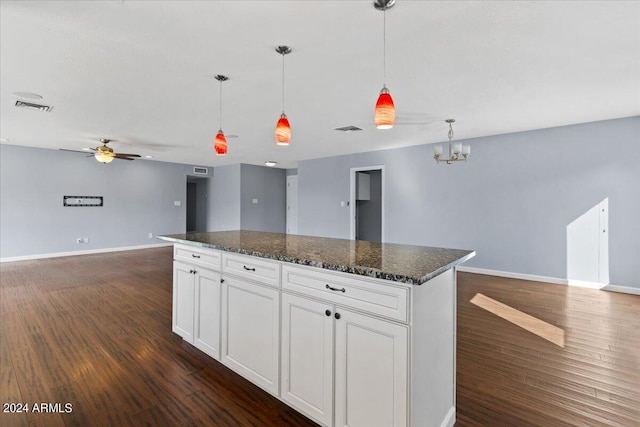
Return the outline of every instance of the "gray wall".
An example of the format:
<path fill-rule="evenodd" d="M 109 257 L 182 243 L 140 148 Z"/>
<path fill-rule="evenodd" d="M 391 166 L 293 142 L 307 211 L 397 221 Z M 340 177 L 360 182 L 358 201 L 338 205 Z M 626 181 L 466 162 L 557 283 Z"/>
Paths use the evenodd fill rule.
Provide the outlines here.
<path fill-rule="evenodd" d="M 221 166 L 214 168 L 214 176 L 209 188 L 209 200 L 208 213 L 209 217 L 207 223 L 210 231 L 237 230 L 241 228 L 241 218 L 240 214 L 241 202 L 241 164 Z"/>
<path fill-rule="evenodd" d="M 370 177 L 370 200 L 360 200 L 356 201 L 357 205 L 356 213 L 357 221 L 357 233 L 356 238 L 359 240 L 365 240 L 377 242 L 381 242 L 381 227 L 382 223 L 381 214 L 382 207 L 381 192 L 381 170 L 367 172 Z"/>
<path fill-rule="evenodd" d="M 4 258 L 66 252 L 125 247 L 163 243 L 155 238 L 158 234 L 182 233 L 186 231 L 186 179 L 193 171 L 194 166 L 143 160 L 129 162 L 117 160 L 105 165 L 83 155 L 52 150 L 1 144 L 0 149 L 0 257 Z M 237 164 L 210 168 L 209 177 L 188 177 L 192 181 L 197 181 L 196 230 L 201 231 L 235 230 L 241 228 L 264 231 L 284 232 L 286 219 L 286 170 Z M 63 195 L 88 196 L 104 196 L 104 207 L 62 207 Z M 77 237 L 89 237 L 89 243 L 76 244 Z M 258 198 L 259 204 L 253 205 L 252 198 Z M 180 201 L 182 206 L 174 206 L 174 201 Z M 147 238 L 150 232 L 154 238 Z"/>
<path fill-rule="evenodd" d="M 567 226 L 605 198 L 609 199 L 609 251 L 610 281 L 613 285 L 640 287 L 637 265 L 640 252 L 640 168 L 635 157 L 640 137 L 640 117 L 621 119 L 471 139 L 467 140 L 473 150 L 467 164 L 436 165 L 432 157 L 433 144 L 298 162 L 298 230 L 300 234 L 345 238 L 349 238 L 349 207 L 340 207 L 340 202 L 349 200 L 350 168 L 385 164 L 385 241 L 390 242 L 477 250 L 477 256 L 465 265 L 475 267 L 566 279 L 566 250 Z"/>
<path fill-rule="evenodd" d="M 116 160 L 109 164 L 102 164 L 81 154 L 2 144 L 0 150 L 0 257 L 11 257 L 163 243 L 154 238 L 148 239 L 148 233 L 161 234 L 184 232 L 186 209 L 186 175 L 192 170 L 192 166 L 144 160 L 126 161 Z M 104 207 L 63 207 L 63 195 L 104 196 Z M 89 237 L 89 244 L 76 244 L 77 237 Z M 182 206 L 174 206 L 174 201 L 180 201 Z"/>
<path fill-rule="evenodd" d="M 297 168 L 293 168 L 289 169 L 286 169 L 286 176 L 298 175 L 298 171 Z"/>
<path fill-rule="evenodd" d="M 253 165 L 241 164 L 241 228 L 247 230 L 277 232 L 284 233 L 286 225 L 286 170 Z M 257 199 L 258 203 L 254 204 L 252 199 Z"/>

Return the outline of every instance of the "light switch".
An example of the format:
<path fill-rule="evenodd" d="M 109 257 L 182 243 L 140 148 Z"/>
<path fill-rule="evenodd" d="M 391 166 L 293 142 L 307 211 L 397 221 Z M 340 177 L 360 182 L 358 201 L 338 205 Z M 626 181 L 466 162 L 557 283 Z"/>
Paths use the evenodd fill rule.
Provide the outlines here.
<path fill-rule="evenodd" d="M 174 201 L 174 206 L 181 206 L 181 201 Z"/>
<path fill-rule="evenodd" d="M 259 199 L 255 198 L 252 200 L 253 204 L 258 204 L 258 200 Z"/>
<path fill-rule="evenodd" d="M 345 207 L 345 201 L 341 201 L 340 204 L 341 207 Z"/>

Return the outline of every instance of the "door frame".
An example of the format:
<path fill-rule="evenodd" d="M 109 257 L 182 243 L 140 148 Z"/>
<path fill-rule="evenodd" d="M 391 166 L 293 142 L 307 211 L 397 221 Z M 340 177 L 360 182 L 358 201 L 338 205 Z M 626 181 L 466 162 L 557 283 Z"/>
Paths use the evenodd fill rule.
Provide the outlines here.
<path fill-rule="evenodd" d="M 285 234 L 298 234 L 298 220 L 297 222 L 298 214 L 298 200 L 297 202 L 298 194 L 297 190 L 298 188 L 298 175 L 290 175 L 286 177 L 286 203 Z M 291 218 L 289 206 L 290 196 L 295 197 L 296 201 L 295 218 L 295 224 L 291 224 Z M 296 190 L 294 195 L 290 189 L 290 185 L 291 181 L 295 181 Z M 294 228 L 294 232 L 289 231 L 289 225 L 295 225 L 291 228 Z"/>
<path fill-rule="evenodd" d="M 355 167 L 350 169 L 350 199 L 349 203 L 350 209 L 350 239 L 355 241 L 356 231 L 356 173 L 365 171 L 380 170 L 381 172 L 381 243 L 385 242 L 385 165 L 372 165 L 374 166 Z"/>

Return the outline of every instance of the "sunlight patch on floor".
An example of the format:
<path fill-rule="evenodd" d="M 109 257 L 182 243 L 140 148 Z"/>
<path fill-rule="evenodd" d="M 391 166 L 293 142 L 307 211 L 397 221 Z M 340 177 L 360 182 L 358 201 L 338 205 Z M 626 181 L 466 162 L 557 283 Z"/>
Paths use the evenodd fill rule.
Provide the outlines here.
<path fill-rule="evenodd" d="M 547 340 L 560 347 L 564 348 L 565 344 L 565 334 L 564 330 L 520 311 L 484 295 L 478 292 L 469 302 L 492 313 L 542 338 Z"/>

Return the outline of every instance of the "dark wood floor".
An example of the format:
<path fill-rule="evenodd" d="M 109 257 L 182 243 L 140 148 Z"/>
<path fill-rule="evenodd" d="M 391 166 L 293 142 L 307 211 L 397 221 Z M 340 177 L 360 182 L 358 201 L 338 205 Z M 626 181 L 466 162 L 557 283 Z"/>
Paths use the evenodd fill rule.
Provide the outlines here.
<path fill-rule="evenodd" d="M 155 249 L 0 264 L 0 402 L 72 403 L 71 413 L 46 413 L 0 414 L 0 426 L 191 426 L 312 426 L 316 425 L 189 345 L 171 333 L 171 249 Z M 640 297 L 463 273 L 459 274 L 458 331 L 458 426 L 551 426 L 574 425 L 640 426 Z M 564 348 L 501 318 L 513 311 L 500 303 L 553 325 L 529 324 L 529 330 L 544 334 L 553 326 L 564 330 Z M 478 293 L 497 301 L 503 312 L 496 315 L 469 301 Z"/>

